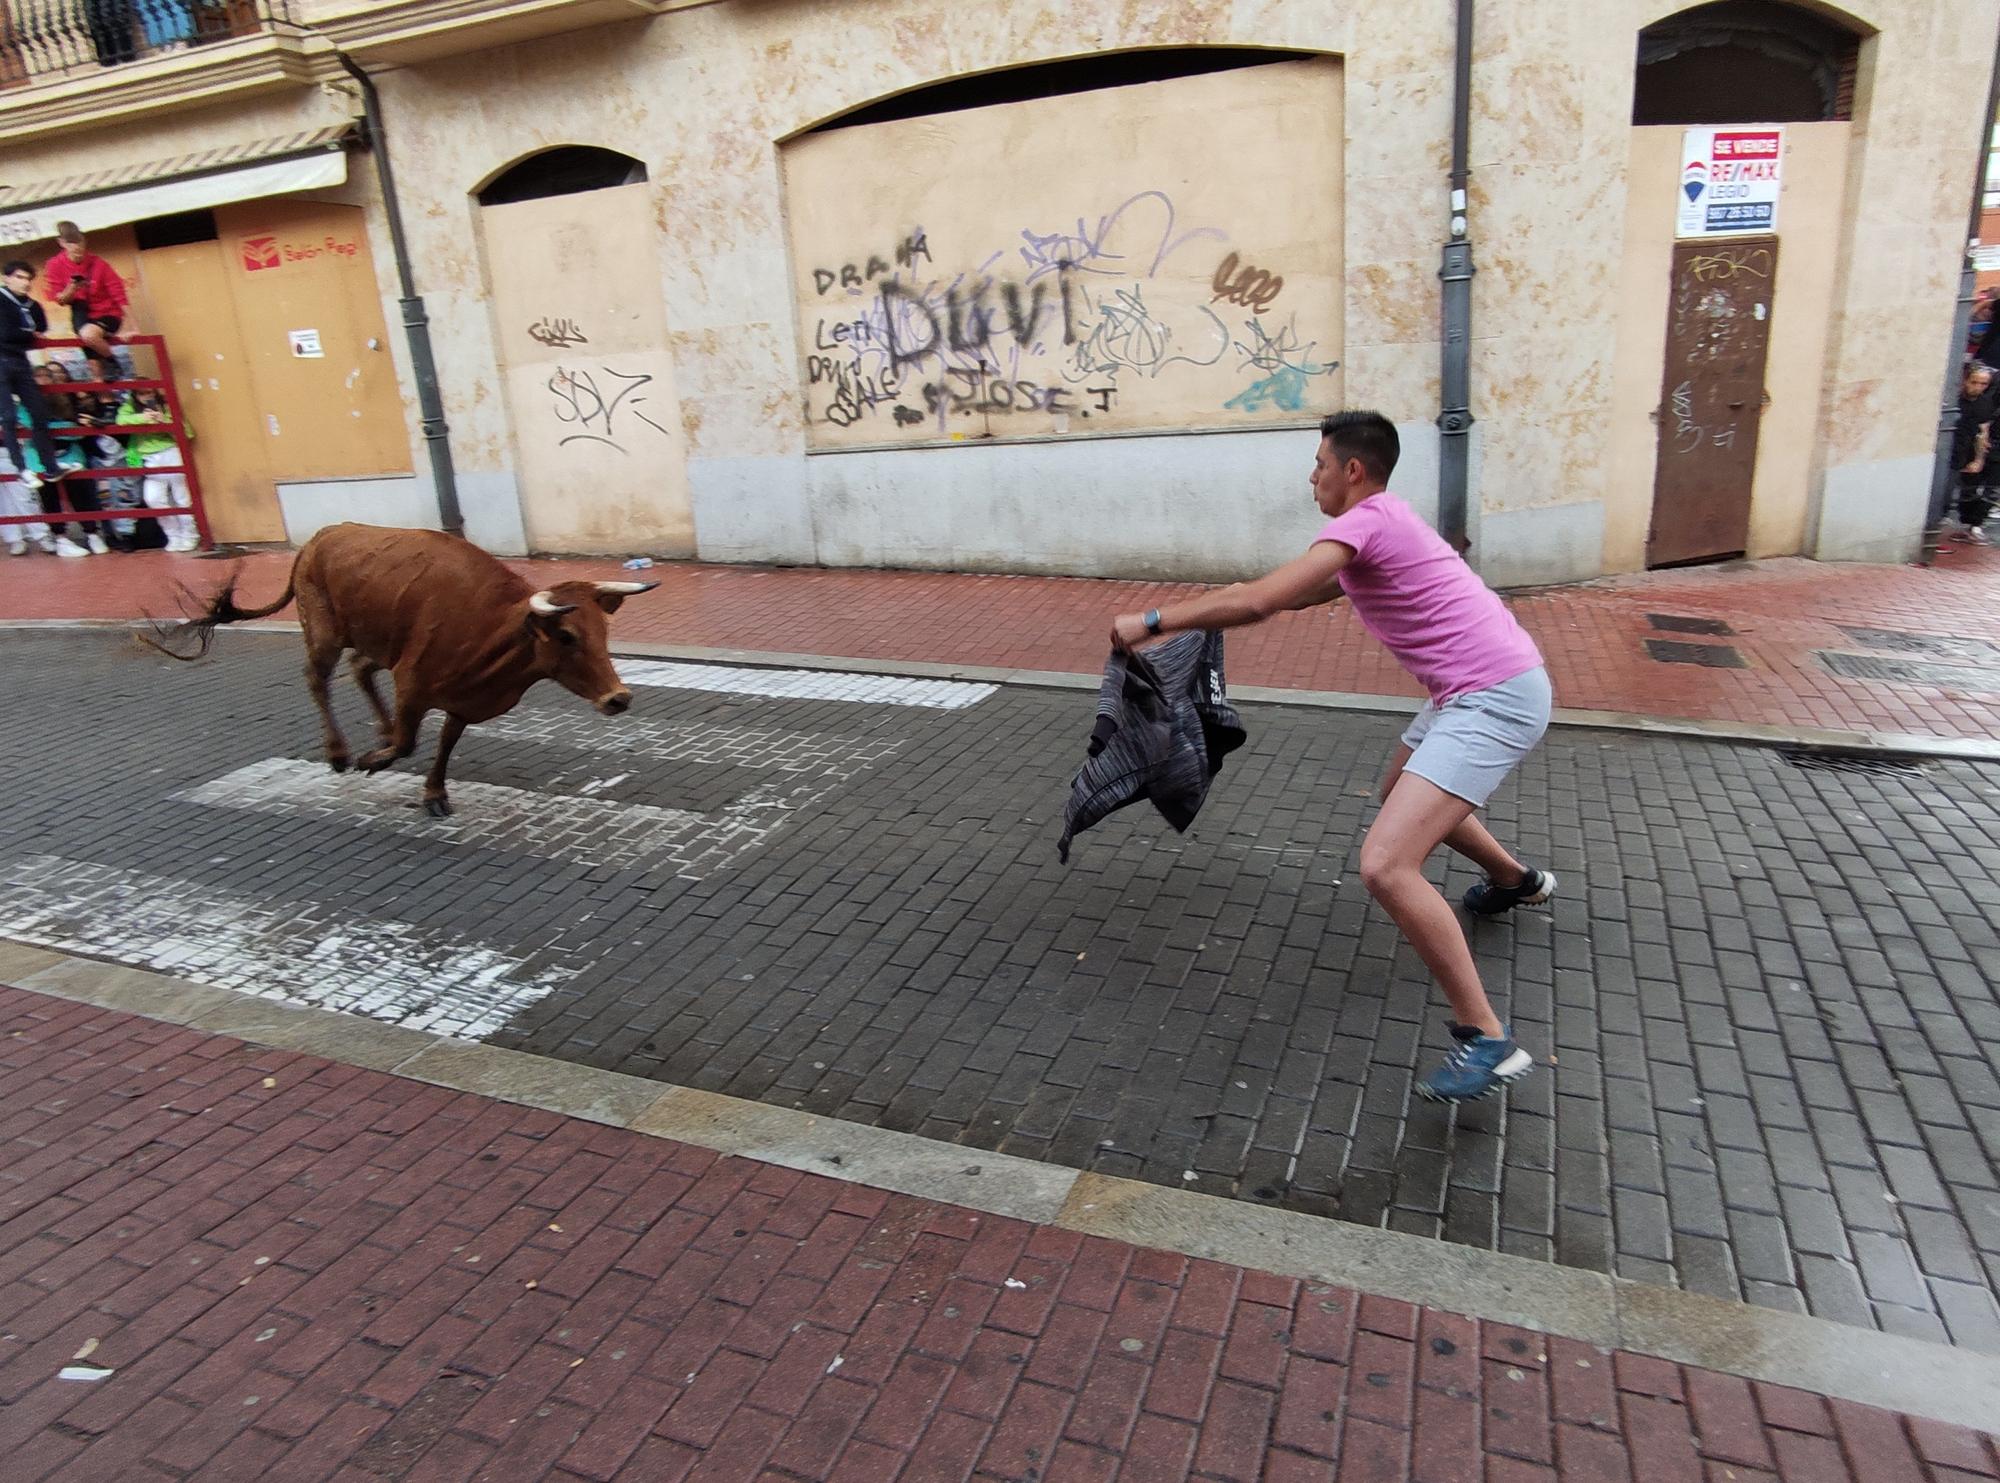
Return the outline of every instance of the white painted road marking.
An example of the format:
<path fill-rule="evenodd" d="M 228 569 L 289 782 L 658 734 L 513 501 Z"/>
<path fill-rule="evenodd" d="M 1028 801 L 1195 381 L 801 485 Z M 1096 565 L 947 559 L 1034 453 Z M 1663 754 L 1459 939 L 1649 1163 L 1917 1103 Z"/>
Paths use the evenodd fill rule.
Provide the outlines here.
<path fill-rule="evenodd" d="M 870 755 L 819 756 L 816 768 L 806 772 L 783 771 L 715 813 L 538 792 L 467 780 L 449 784 L 455 813 L 440 820 L 421 811 L 417 779 L 398 773 L 336 775 L 320 763 L 281 757 L 257 762 L 173 796 L 180 801 L 270 815 L 319 819 L 338 826 L 369 828 L 473 847 L 522 853 L 570 863 L 618 868 L 670 868 L 682 878 L 698 879 L 727 866 L 874 760 L 878 743 L 869 743 Z"/>
<path fill-rule="evenodd" d="M 403 923 L 349 917 L 310 902 L 254 900 L 183 880 L 38 854 L 12 863 L 0 875 L 0 927 L 11 938 L 41 946 L 108 957 L 122 963 L 263 997 L 317 1006 L 473 1040 L 490 1035 L 568 981 L 573 971 L 556 967 L 530 970 L 524 957 Z"/>
<path fill-rule="evenodd" d="M 866 764 L 894 754 L 904 743 L 893 737 L 861 738 L 782 729 L 682 723 L 634 712 L 608 722 L 567 710 L 552 709 L 523 712 L 519 710 L 480 724 L 469 736 L 490 734 L 584 750 L 615 752 L 664 761 L 693 761 L 756 769 L 807 771 L 832 767 L 852 771 L 851 762 Z"/>
<path fill-rule="evenodd" d="M 625 684 L 809 700 L 835 700 L 953 710 L 972 706 L 996 693 L 999 687 L 991 684 L 831 671 L 758 669 L 674 661 L 619 660 L 616 668 Z"/>

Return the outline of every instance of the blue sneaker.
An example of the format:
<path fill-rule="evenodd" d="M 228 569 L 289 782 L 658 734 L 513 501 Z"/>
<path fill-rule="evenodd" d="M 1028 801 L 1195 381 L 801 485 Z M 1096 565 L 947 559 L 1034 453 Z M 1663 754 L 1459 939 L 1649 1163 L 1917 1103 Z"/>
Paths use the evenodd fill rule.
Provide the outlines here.
<path fill-rule="evenodd" d="M 1448 1027 L 1457 1044 L 1439 1069 L 1415 1088 L 1420 1096 L 1431 1102 L 1462 1102 L 1479 1100 L 1525 1076 L 1533 1067 L 1533 1059 L 1506 1034 L 1498 1038 L 1484 1036 L 1473 1027 L 1452 1024 Z"/>

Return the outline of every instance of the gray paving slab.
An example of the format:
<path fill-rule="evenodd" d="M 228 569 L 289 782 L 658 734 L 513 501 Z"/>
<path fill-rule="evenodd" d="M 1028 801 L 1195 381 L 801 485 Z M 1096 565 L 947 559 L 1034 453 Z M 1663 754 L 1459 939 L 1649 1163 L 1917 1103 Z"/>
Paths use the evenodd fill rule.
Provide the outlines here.
<path fill-rule="evenodd" d="M 1481 971 L 1543 1067 L 1505 1100 L 1448 1113 L 1413 1100 L 1409 1088 L 1440 1051 L 1442 1010 L 1421 967 L 1359 886 L 1356 857 L 1395 717 L 1248 704 L 1251 738 L 1186 836 L 1135 810 L 1082 837 L 1066 869 L 1053 855 L 1061 802 L 1091 716 L 1084 696 L 1008 688 L 962 711 L 646 688 L 632 716 L 607 722 L 559 691 L 531 696 L 509 728 L 469 732 L 453 768 L 488 815 L 429 832 L 380 788 L 273 802 L 270 764 L 314 759 L 319 741 L 289 635 L 224 635 L 213 661 L 188 668 L 145 657 L 108 632 L 0 634 L 15 755 L 90 758 L 90 775 L 22 794 L 0 823 L 0 934 L 664 1083 L 1119 1179 L 1355 1223 L 2000 1352 L 2000 1138 L 2000 947 L 1990 903 L 2000 899 L 2000 797 L 1979 766 L 1947 759 L 1858 770 L 1804 769 L 1761 747 L 1578 729 L 1554 733 L 1492 807 L 1493 827 L 1564 879 L 1550 907 L 1471 927 Z M 1441 859 L 1431 874 L 1455 899 L 1472 876 Z M 341 686 L 340 713 L 363 736 L 360 697 Z M 414 805 L 423 754 L 396 772 Z"/>

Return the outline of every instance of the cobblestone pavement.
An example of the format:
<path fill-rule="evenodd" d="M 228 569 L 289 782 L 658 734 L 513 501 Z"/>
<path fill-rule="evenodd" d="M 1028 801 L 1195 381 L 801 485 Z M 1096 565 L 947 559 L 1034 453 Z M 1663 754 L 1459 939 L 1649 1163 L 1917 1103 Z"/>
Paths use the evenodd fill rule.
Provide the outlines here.
<path fill-rule="evenodd" d="M 1401 1483 L 1707 1480 L 1723 1483 L 1966 1483 L 2000 1476 L 1996 1438 L 1967 1429 L 1357 1293 L 862 1188 L 303 1056 L 0 987 L 0 1426 L 10 1483 L 159 1479 L 504 1479 L 880 1483 L 943 1479 L 1252 1483 Z"/>
<path fill-rule="evenodd" d="M 442 827 L 414 812 L 423 757 L 378 779 L 325 777 L 294 638 L 226 634 L 206 666 L 171 666 L 112 634 L 0 636 L 10 755 L 43 771 L 0 816 L 0 934 L 646 1076 L 1083 1168 L 1299 1209 L 2000 1352 L 2000 938 L 2000 800 L 1986 770 L 1960 763 L 1859 771 L 1796 763 L 1770 750 L 1572 730 L 1555 732 L 1492 809 L 1495 828 L 1565 881 L 1552 907 L 1473 929 L 1484 972 L 1543 1067 L 1507 1099 L 1450 1114 L 1411 1099 L 1411 1078 L 1437 1054 L 1442 1016 L 1420 967 L 1361 891 L 1352 867 L 1393 718 L 1246 706 L 1250 735 L 1187 837 L 1131 812 L 1082 837 L 1067 869 L 1053 855 L 1060 803 L 1091 718 L 1088 696 L 983 687 L 899 690 L 896 682 L 651 669 L 632 715 L 608 722 L 559 692 L 539 693 L 503 725 L 472 730 L 453 759 L 459 814 Z M 345 686 L 338 702 L 361 737 L 362 704 Z"/>

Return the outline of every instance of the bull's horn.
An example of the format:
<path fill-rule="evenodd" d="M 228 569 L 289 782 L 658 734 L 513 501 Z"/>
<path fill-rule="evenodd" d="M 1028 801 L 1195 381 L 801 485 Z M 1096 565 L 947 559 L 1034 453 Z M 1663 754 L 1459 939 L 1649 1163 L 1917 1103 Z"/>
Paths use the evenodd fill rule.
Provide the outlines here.
<path fill-rule="evenodd" d="M 660 584 L 656 582 L 598 581 L 594 584 L 600 594 L 625 596 L 640 594 L 657 588 Z"/>
<path fill-rule="evenodd" d="M 543 590 L 530 595 L 529 604 L 532 613 L 543 616 L 553 616 L 572 611 L 576 605 L 555 603 L 549 590 Z"/>

